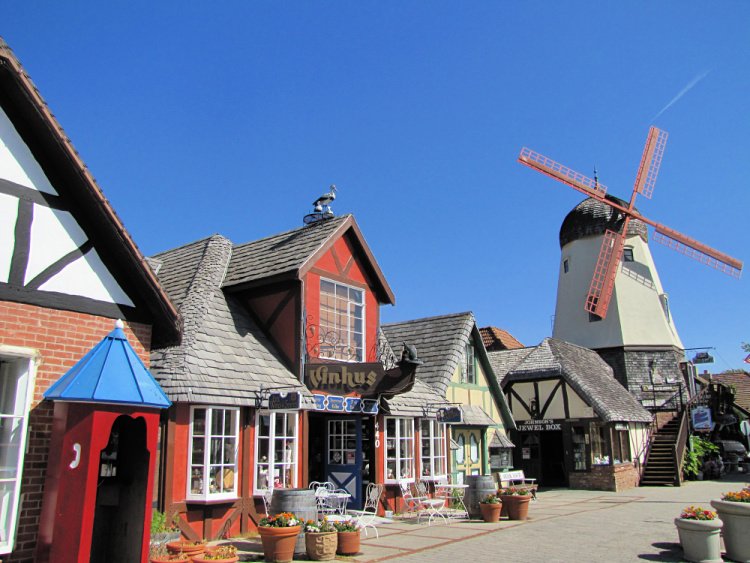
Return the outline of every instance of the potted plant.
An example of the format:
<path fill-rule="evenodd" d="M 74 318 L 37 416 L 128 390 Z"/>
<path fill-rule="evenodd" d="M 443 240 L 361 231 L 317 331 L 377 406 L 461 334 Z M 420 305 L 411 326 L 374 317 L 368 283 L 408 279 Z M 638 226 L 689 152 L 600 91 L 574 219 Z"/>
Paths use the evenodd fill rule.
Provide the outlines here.
<path fill-rule="evenodd" d="M 685 559 L 689 561 L 703 563 L 722 562 L 720 536 L 722 521 L 718 519 L 716 513 L 699 507 L 689 506 L 684 509 L 679 517 L 674 520 L 679 536 Z"/>
<path fill-rule="evenodd" d="M 730 559 L 737 561 L 750 561 L 750 489 L 746 488 L 740 491 L 725 493 L 720 500 L 712 500 L 711 504 L 716 510 L 723 524 L 722 534 L 727 555 Z"/>
<path fill-rule="evenodd" d="M 262 541 L 265 560 L 270 562 L 285 563 L 292 561 L 294 553 L 297 537 L 301 529 L 301 522 L 293 513 L 286 512 L 266 517 L 260 520 L 258 530 Z"/>
<path fill-rule="evenodd" d="M 502 502 L 495 494 L 491 494 L 484 497 L 479 504 L 482 517 L 485 522 L 498 522 L 499 520 L 502 507 Z"/>
<path fill-rule="evenodd" d="M 335 522 L 334 526 L 337 531 L 337 537 L 338 545 L 336 553 L 340 555 L 356 555 L 360 550 L 360 528 L 355 522 L 349 521 Z"/>
<path fill-rule="evenodd" d="M 204 552 L 206 548 L 206 540 L 178 540 L 174 541 L 171 541 L 166 544 L 168 552 L 171 554 L 183 553 L 191 558 Z"/>
<path fill-rule="evenodd" d="M 189 556 L 181 552 L 177 553 L 170 553 L 164 543 L 155 543 L 150 546 L 149 551 L 149 563 L 186 563 L 190 561 Z"/>
<path fill-rule="evenodd" d="M 529 503 L 532 497 L 531 493 L 528 489 L 511 486 L 512 487 L 502 488 L 498 490 L 497 495 L 501 499 L 504 514 L 506 511 L 510 520 L 526 520 L 528 516 L 528 511 Z"/>
<path fill-rule="evenodd" d="M 154 510 L 152 514 L 150 534 L 151 544 L 163 544 L 167 542 L 179 540 L 180 536 L 179 528 L 177 524 L 177 514 L 173 514 L 171 518 L 164 512 Z"/>
<path fill-rule="evenodd" d="M 306 553 L 311 560 L 321 561 L 334 560 L 338 544 L 338 537 L 337 531 L 333 524 L 324 519 L 319 521 L 308 520 L 304 528 Z"/>
<path fill-rule="evenodd" d="M 237 549 L 234 545 L 226 544 L 207 549 L 205 553 L 197 556 L 193 557 L 192 561 L 195 563 L 212 562 L 231 563 L 235 563 L 240 560 L 237 554 Z"/>

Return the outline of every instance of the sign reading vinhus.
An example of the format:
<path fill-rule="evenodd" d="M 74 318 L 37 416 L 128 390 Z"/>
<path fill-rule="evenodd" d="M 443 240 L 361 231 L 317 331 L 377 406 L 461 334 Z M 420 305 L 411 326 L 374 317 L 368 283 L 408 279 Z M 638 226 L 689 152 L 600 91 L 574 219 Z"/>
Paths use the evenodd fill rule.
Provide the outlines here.
<path fill-rule="evenodd" d="M 324 364 L 307 364 L 305 370 L 305 383 L 309 390 L 315 393 L 320 393 L 336 395 L 357 395 L 361 397 L 374 397 L 388 389 L 382 389 L 385 376 L 385 372 L 381 363 L 328 363 Z"/>

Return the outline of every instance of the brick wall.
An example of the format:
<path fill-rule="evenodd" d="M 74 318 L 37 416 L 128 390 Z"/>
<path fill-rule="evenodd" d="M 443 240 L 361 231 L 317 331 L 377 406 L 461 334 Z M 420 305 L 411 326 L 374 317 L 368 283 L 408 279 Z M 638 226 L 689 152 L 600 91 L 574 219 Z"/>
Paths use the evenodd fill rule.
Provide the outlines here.
<path fill-rule="evenodd" d="M 624 463 L 611 466 L 593 466 L 589 472 L 576 472 L 570 474 L 570 488 L 574 489 L 595 490 L 614 491 L 618 492 L 638 487 L 639 479 L 638 471 L 632 463 Z"/>
<path fill-rule="evenodd" d="M 41 359 L 37 366 L 29 423 L 27 451 L 24 462 L 22 485 L 22 503 L 20 507 L 15 549 L 10 555 L 2 557 L 5 563 L 33 562 L 43 495 L 53 411 L 51 404 L 42 399 L 43 392 L 114 328 L 114 319 L 79 313 L 51 309 L 30 305 L 0 301 L 0 346 L 21 347 L 35 351 Z M 145 365 L 149 366 L 149 353 L 151 342 L 151 325 L 126 322 L 124 330 L 130 343 Z"/>

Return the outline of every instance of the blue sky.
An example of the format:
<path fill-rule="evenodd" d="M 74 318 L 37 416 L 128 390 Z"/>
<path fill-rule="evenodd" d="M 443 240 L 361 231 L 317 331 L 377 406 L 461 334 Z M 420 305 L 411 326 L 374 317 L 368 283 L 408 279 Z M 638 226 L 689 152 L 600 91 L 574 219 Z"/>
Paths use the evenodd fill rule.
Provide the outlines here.
<path fill-rule="evenodd" d="M 529 346 L 550 335 L 556 296 L 560 222 L 583 196 L 515 162 L 521 146 L 528 146 L 589 176 L 594 166 L 612 194 L 629 198 L 649 125 L 657 125 L 670 135 L 653 200 L 639 199 L 641 213 L 744 261 L 748 259 L 750 128 L 750 3 L 746 2 L 271 2 L 87 2 L 45 3 L 5 0 L 0 32 L 24 65 L 143 252 L 148 255 L 218 232 L 239 243 L 296 227 L 314 199 L 334 182 L 340 189 L 333 211 L 354 214 L 397 297 L 397 306 L 382 309 L 384 322 L 472 310 L 481 325 L 501 326 Z M 716 346 L 714 371 L 745 366 L 740 342 L 750 341 L 747 275 L 738 281 L 652 242 L 652 252 L 685 347 Z"/>

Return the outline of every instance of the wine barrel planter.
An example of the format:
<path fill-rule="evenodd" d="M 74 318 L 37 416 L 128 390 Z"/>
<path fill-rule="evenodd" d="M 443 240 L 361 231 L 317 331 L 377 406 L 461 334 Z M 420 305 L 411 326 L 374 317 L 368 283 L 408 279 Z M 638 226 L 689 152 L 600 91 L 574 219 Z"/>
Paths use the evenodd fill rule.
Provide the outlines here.
<path fill-rule="evenodd" d="M 482 518 L 482 514 L 479 505 L 482 500 L 487 496 L 496 493 L 497 487 L 492 476 L 475 475 L 465 476 L 467 487 L 465 497 L 465 504 L 470 517 L 478 519 Z"/>
<path fill-rule="evenodd" d="M 309 489 L 275 489 L 273 493 L 270 509 L 270 514 L 273 515 L 285 512 L 289 512 L 294 513 L 299 520 L 303 523 L 308 520 L 317 520 L 317 505 L 314 491 Z M 304 533 L 300 533 L 295 546 L 295 555 L 299 555 L 306 554 L 306 549 L 304 537 Z"/>

